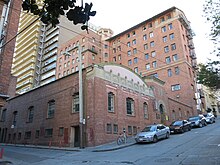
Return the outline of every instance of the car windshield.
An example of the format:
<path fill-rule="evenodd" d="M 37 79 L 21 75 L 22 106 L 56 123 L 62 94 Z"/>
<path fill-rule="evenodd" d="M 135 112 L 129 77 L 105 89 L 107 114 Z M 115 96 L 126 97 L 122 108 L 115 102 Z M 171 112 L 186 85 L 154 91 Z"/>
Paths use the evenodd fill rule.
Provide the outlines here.
<path fill-rule="evenodd" d="M 208 114 L 205 114 L 202 116 L 207 117 L 208 117 Z"/>
<path fill-rule="evenodd" d="M 176 121 L 171 124 L 173 126 L 181 126 L 183 122 L 184 121 Z"/>
<path fill-rule="evenodd" d="M 143 132 L 152 132 L 156 130 L 156 126 L 149 126 L 145 127 L 142 131 Z"/>
<path fill-rule="evenodd" d="M 196 117 L 192 117 L 187 120 L 191 121 L 198 120 L 200 119 L 197 115 Z"/>

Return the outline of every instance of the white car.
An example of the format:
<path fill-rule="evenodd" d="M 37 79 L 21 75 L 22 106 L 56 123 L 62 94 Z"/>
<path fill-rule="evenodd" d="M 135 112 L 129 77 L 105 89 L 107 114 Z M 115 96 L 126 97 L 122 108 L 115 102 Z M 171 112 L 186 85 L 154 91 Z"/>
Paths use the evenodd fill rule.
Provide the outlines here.
<path fill-rule="evenodd" d="M 208 113 L 203 115 L 205 118 L 206 122 L 211 124 L 214 123 L 215 123 L 215 117 L 212 113 Z"/>
<path fill-rule="evenodd" d="M 146 142 L 156 142 L 160 139 L 167 138 L 169 138 L 170 134 L 170 130 L 169 127 L 166 126 L 162 124 L 153 124 L 155 125 L 150 125 L 145 127 L 142 131 L 135 136 L 135 139 L 137 143 Z"/>

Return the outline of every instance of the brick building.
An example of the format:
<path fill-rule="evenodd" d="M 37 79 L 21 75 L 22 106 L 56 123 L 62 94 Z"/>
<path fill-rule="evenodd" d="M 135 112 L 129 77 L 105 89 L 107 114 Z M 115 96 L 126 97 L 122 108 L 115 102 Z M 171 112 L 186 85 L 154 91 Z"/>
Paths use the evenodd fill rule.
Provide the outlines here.
<path fill-rule="evenodd" d="M 154 76 L 165 82 L 164 87 L 166 92 L 172 100 L 174 100 L 179 105 L 184 105 L 192 110 L 191 114 L 197 114 L 197 110 L 201 111 L 200 107 L 196 105 L 195 95 L 196 89 L 196 57 L 193 42 L 193 33 L 189 22 L 183 12 L 176 7 L 172 7 L 163 12 L 148 19 L 108 39 L 109 43 L 109 61 L 126 66 L 130 68 L 142 76 Z M 180 106 L 178 109 L 183 110 Z"/>
<path fill-rule="evenodd" d="M 142 78 L 127 68 L 116 65 L 109 65 L 99 66 L 95 65 L 83 69 L 83 98 L 84 116 L 85 122 L 83 134 L 83 142 L 84 146 L 94 146 L 115 140 L 124 127 L 129 135 L 134 135 L 143 128 L 146 124 L 161 123 L 160 112 L 155 103 L 155 95 L 153 90 L 145 82 Z M 58 80 L 30 91 L 22 95 L 9 99 L 1 117 L 0 128 L 0 138 L 1 142 L 12 143 L 37 144 L 58 146 L 60 145 L 74 147 L 79 146 L 79 106 L 78 71 Z M 169 122 L 170 114 L 166 95 L 162 95 L 158 98 L 159 106 L 164 107 L 164 115 L 168 117 L 165 122 Z M 149 81 L 157 86 L 158 82 L 162 86 L 161 82 L 148 78 Z"/>
<path fill-rule="evenodd" d="M 0 21 L 0 111 L 3 106 L 4 106 L 5 102 L 6 99 L 15 95 L 15 92 L 16 78 L 11 75 L 11 69 L 14 50 L 15 44 L 15 39 L 11 39 L 16 36 L 18 27 L 18 20 L 22 1 L 10 0 L 9 1 L 1 0 L 0 3 L 0 12 L 1 16 Z M 8 42 L 6 42 L 10 40 L 12 41 Z"/>

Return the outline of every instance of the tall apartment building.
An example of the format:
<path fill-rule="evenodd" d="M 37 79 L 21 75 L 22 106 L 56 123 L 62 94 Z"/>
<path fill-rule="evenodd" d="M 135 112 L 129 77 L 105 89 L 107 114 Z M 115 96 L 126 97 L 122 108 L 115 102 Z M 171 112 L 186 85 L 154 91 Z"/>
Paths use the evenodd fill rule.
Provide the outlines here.
<path fill-rule="evenodd" d="M 13 54 L 15 45 L 15 40 L 12 38 L 17 34 L 18 24 L 18 20 L 20 12 L 21 4 L 22 1 L 11 0 L 5 1 L 6 0 L 1 0 L 0 3 L 0 16 L 1 14 L 0 23 L 0 109 L 4 106 L 6 99 L 15 95 L 15 90 L 16 78 L 11 75 L 11 70 Z"/>
<path fill-rule="evenodd" d="M 196 90 L 196 84 L 195 80 L 196 74 L 196 57 L 193 42 L 193 33 L 190 27 L 190 23 L 187 19 L 182 11 L 175 7 L 172 7 L 163 12 L 148 19 L 124 31 L 109 39 L 108 39 L 110 48 L 109 57 L 110 62 L 120 64 L 128 67 L 142 76 L 154 76 L 165 82 L 164 86 L 169 97 L 169 99 L 175 101 L 188 107 L 195 115 L 196 109 L 200 111 L 200 108 L 196 106 L 195 94 Z"/>
<path fill-rule="evenodd" d="M 109 51 L 104 49 L 105 46 L 109 47 L 108 46 L 108 42 L 106 41 L 105 40 L 113 35 L 113 31 L 110 29 L 100 28 L 94 26 L 94 24 L 92 29 L 90 25 L 90 27 L 88 32 L 85 31 L 77 35 L 67 42 L 63 44 L 59 47 L 58 54 L 56 77 L 57 79 L 70 74 L 74 72 L 78 71 L 79 52 L 80 54 L 81 52 L 82 60 L 82 68 L 86 67 L 92 64 L 96 64 L 104 62 L 103 61 L 107 62 L 109 61 L 108 57 Z"/>
<path fill-rule="evenodd" d="M 74 26 L 73 24 L 63 17 L 60 21 L 61 21 L 60 26 L 55 27 L 55 28 L 50 25 L 45 25 L 37 19 L 37 17 L 32 15 L 28 13 L 23 13 L 20 15 L 19 26 L 19 32 L 23 31 L 16 39 L 16 46 L 14 54 L 13 65 L 12 70 L 12 74 L 17 77 L 17 81 L 16 92 L 21 94 L 41 85 L 43 85 L 55 80 L 55 72 L 56 66 L 57 50 L 59 45 L 73 37 L 75 35 L 68 30 L 73 28 L 77 31 L 81 28 L 78 26 Z M 23 29 L 28 28 L 25 30 Z"/>

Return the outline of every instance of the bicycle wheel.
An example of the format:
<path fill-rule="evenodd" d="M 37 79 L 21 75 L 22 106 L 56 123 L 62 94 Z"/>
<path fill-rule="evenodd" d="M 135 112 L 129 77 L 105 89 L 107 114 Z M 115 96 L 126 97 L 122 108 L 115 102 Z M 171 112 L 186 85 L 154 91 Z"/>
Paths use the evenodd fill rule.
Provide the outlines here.
<path fill-rule="evenodd" d="M 123 141 L 120 136 L 119 138 L 118 136 L 117 140 L 117 144 L 120 145 L 124 142 Z"/>

